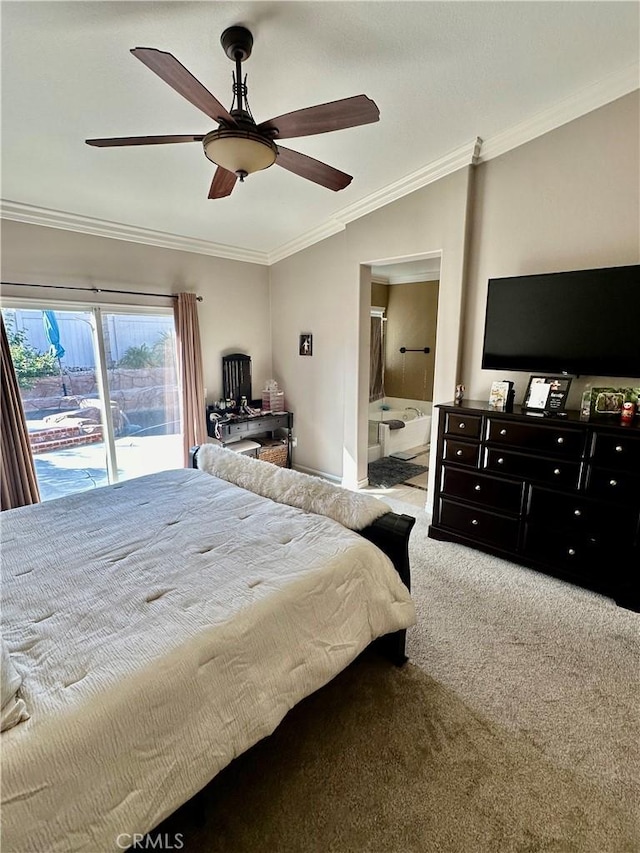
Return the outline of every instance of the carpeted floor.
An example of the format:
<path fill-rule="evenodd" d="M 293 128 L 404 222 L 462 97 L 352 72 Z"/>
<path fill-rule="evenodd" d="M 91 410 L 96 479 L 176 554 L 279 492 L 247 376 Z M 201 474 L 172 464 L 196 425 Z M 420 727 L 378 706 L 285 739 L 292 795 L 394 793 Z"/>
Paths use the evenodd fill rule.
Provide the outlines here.
<path fill-rule="evenodd" d="M 390 488 L 395 485 L 402 483 L 427 471 L 427 467 L 391 457 L 385 457 L 368 464 L 368 478 L 370 486 L 378 488 Z"/>
<path fill-rule="evenodd" d="M 330 684 L 292 710 L 274 734 L 237 759 L 202 792 L 159 827 L 158 832 L 183 833 L 184 850 L 211 853 L 465 853 L 620 853 L 640 850 L 638 732 L 639 615 L 618 608 L 607 599 L 463 547 L 428 540 L 426 515 L 419 513 L 410 548 L 419 624 L 409 634 L 410 663 L 400 670 L 367 653 Z M 394 509 L 416 514 L 415 508 L 396 504 Z"/>

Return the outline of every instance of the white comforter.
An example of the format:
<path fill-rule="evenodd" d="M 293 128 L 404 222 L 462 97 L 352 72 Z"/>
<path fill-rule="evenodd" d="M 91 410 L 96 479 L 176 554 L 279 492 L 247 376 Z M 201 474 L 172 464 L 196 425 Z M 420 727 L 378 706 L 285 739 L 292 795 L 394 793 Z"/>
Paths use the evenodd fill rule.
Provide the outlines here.
<path fill-rule="evenodd" d="M 366 540 L 331 520 L 267 500 L 200 471 L 176 469 L 2 515 L 4 637 L 23 680 L 23 695 L 31 718 L 2 734 L 2 851 L 21 853 L 119 850 L 123 835 L 148 831 L 203 786 L 233 758 L 273 730 L 289 709 L 349 664 L 374 637 L 409 626 L 415 620 L 412 602 L 388 559 Z"/>

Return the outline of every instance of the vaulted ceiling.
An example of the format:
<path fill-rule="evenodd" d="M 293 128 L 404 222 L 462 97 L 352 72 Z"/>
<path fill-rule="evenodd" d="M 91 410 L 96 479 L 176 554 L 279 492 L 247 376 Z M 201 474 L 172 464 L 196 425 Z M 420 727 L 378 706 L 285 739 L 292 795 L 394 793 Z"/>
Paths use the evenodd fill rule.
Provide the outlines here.
<path fill-rule="evenodd" d="M 322 236 L 359 214 L 419 185 L 448 164 L 471 162 L 477 137 L 485 141 L 479 153 L 495 153 L 638 87 L 639 4 L 632 2 L 312 2 L 2 2 L 2 211 L 6 217 L 187 248 L 266 263 Z M 233 66 L 219 44 L 223 29 L 241 23 L 254 32 L 253 54 L 246 63 L 250 106 L 257 122 L 300 108 L 363 93 L 377 102 L 381 115 L 379 123 L 287 141 L 286 145 L 354 175 L 351 185 L 337 194 L 277 167 L 250 176 L 229 198 L 211 201 L 206 198 L 214 169 L 198 143 L 98 149 L 85 145 L 85 138 L 166 134 L 204 134 L 214 127 L 211 121 L 132 56 L 129 49 L 140 45 L 171 52 L 229 109 Z"/>

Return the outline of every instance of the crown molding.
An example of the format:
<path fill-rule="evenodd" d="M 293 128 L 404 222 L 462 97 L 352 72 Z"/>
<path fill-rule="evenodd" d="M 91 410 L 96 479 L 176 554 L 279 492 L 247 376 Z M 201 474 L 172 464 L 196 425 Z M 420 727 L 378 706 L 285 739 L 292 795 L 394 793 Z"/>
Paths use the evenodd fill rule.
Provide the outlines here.
<path fill-rule="evenodd" d="M 333 218 L 345 225 L 422 188 L 468 165 L 472 165 L 477 162 L 483 141 L 476 137 L 473 141 L 464 144 L 418 170 L 348 206 L 334 214 Z"/>
<path fill-rule="evenodd" d="M 616 72 L 560 101 L 551 107 L 508 129 L 484 140 L 478 162 L 485 162 L 509 151 L 634 91 L 640 87 L 640 63 L 635 63 Z"/>
<path fill-rule="evenodd" d="M 324 239 L 345 229 L 347 224 L 448 175 L 465 166 L 475 164 L 478 160 L 482 140 L 475 138 L 422 168 L 334 213 L 328 222 L 318 228 L 309 231 L 279 247 L 268 255 L 270 265 L 286 258 Z"/>
<path fill-rule="evenodd" d="M 294 239 L 284 244 L 272 252 L 268 253 L 268 264 L 271 265 L 311 246 L 346 229 L 346 225 L 332 218 L 323 224 L 300 235 Z"/>
<path fill-rule="evenodd" d="M 54 228 L 164 248 L 257 264 L 269 265 L 267 253 L 182 236 L 60 211 L 43 208 L 2 199 L 0 203 L 0 218 L 8 220 Z"/>

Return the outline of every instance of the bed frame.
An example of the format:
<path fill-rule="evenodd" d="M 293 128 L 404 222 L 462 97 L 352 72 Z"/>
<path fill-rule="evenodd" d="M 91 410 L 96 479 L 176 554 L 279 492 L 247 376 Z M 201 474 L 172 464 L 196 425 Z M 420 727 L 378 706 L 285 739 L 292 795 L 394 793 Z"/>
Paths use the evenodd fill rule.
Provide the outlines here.
<path fill-rule="evenodd" d="M 410 533 L 416 521 L 414 517 L 390 511 L 357 533 L 374 544 L 390 558 L 402 581 L 410 591 L 411 587 L 408 547 Z M 401 630 L 379 638 L 372 643 L 373 647 L 377 648 L 397 666 L 402 666 L 408 659 L 406 655 L 406 630 Z M 190 450 L 190 467 L 198 468 L 197 459 L 198 445 Z"/>

